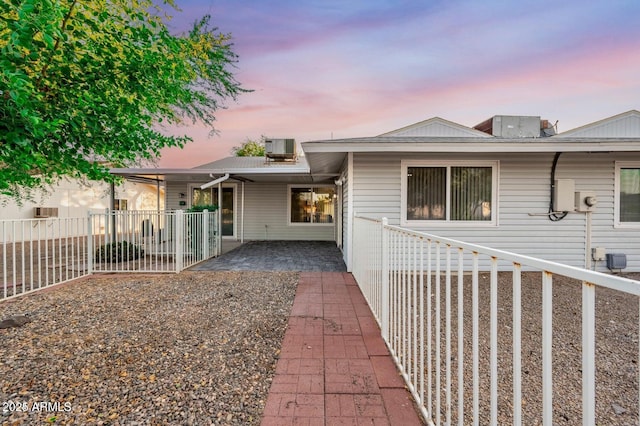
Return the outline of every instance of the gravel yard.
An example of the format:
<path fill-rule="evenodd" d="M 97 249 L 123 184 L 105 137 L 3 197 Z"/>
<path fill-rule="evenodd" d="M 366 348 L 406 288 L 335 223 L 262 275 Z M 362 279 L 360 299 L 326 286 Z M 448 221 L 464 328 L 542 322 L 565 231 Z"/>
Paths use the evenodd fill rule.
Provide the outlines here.
<path fill-rule="evenodd" d="M 639 302 L 637 297 L 604 288 L 596 288 L 596 425 L 638 425 L 638 324 Z M 581 284 L 565 277 L 553 276 L 553 425 L 582 425 L 581 333 L 582 327 Z M 522 425 L 542 425 L 542 322 L 541 273 L 526 272 L 522 277 Z M 511 273 L 498 273 L 498 425 L 513 424 L 512 411 L 512 364 L 513 350 Z M 490 281 L 488 273 L 481 273 L 479 279 L 479 311 L 480 425 L 490 424 L 490 383 L 489 379 L 490 347 Z M 465 424 L 472 422 L 472 302 L 471 279 L 468 275 L 465 279 L 464 308 L 464 387 Z M 452 278 L 452 389 L 456 389 L 457 375 L 457 278 Z M 456 414 L 458 399 L 455 390 L 452 396 L 453 419 L 457 422 Z M 442 316 L 444 329 L 444 279 L 442 285 Z M 445 337 L 442 333 L 441 348 L 444 363 Z M 638 274 L 627 274 L 626 278 L 639 279 Z M 444 391 L 441 395 L 443 406 L 446 398 Z M 442 383 L 444 388 L 444 374 L 442 370 Z"/>
<path fill-rule="evenodd" d="M 13 315 L 28 313 L 32 321 L 21 327 L 0 330 L 0 401 L 3 405 L 0 420 L 1 425 L 46 424 L 108 424 L 112 425 L 159 424 L 259 424 L 278 356 L 297 282 L 298 273 L 262 272 L 185 272 L 173 275 L 137 275 L 90 277 L 41 292 L 0 303 L 0 319 Z"/>
<path fill-rule="evenodd" d="M 0 330 L 0 401 L 8 411 L 0 416 L 1 425 L 44 424 L 103 424 L 118 425 L 153 424 L 259 424 L 280 349 L 297 282 L 298 273 L 270 272 L 185 272 L 174 275 L 93 276 L 38 293 L 0 303 L 0 319 L 29 312 L 32 321 L 22 327 Z M 596 303 L 597 360 L 596 421 L 599 425 L 638 425 L 638 298 L 613 291 L 598 288 Z M 554 424 L 581 425 L 581 284 L 555 276 L 553 318 Z M 541 292 L 540 273 L 524 273 L 522 303 L 523 425 L 541 424 L 542 377 L 541 338 Z M 499 424 L 511 424 L 512 351 L 511 296 L 510 273 L 499 273 Z M 489 273 L 480 276 L 480 424 L 489 424 L 489 304 Z M 465 276 L 464 381 L 465 425 L 471 421 L 471 297 L 470 278 Z M 454 390 L 457 372 L 456 346 L 457 320 L 456 281 L 454 277 L 452 297 L 452 377 Z M 454 392 L 452 403 L 455 415 L 457 396 Z M 440 348 L 444 354 L 444 334 Z"/>

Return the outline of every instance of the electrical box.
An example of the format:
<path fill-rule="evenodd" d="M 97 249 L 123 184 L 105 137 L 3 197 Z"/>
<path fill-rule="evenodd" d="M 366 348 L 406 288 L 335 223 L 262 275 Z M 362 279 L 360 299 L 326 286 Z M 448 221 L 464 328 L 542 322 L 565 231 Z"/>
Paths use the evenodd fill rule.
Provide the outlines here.
<path fill-rule="evenodd" d="M 592 248 L 592 260 L 596 261 L 600 261 L 605 260 L 605 248 L 603 247 L 594 247 L 596 248 Z"/>
<path fill-rule="evenodd" d="M 594 211 L 597 203 L 596 193 L 592 191 L 580 191 L 575 193 L 575 207 L 576 211 L 581 212 L 587 212 Z"/>
<path fill-rule="evenodd" d="M 606 256 L 606 260 L 607 268 L 613 271 L 616 270 L 621 270 L 627 268 L 627 263 L 626 254 L 620 253 L 607 253 Z"/>
<path fill-rule="evenodd" d="M 554 182 L 554 195 L 553 204 L 555 212 L 574 211 L 575 209 L 574 199 L 575 193 L 575 181 L 572 179 L 556 179 Z"/>

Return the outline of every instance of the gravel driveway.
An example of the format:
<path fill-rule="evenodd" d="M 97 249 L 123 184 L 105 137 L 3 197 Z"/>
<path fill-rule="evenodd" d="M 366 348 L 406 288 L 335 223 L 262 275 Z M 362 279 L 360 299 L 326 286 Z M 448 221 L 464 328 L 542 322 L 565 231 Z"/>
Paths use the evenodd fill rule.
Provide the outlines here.
<path fill-rule="evenodd" d="M 0 423 L 4 425 L 43 424 L 109 424 L 113 425 L 158 424 L 259 424 L 297 284 L 297 273 L 217 272 L 184 272 L 176 275 L 91 277 L 42 292 L 0 303 L 0 319 L 17 314 L 29 313 L 33 321 L 21 327 L 0 330 L 0 402 L 6 412 L 0 414 Z"/>

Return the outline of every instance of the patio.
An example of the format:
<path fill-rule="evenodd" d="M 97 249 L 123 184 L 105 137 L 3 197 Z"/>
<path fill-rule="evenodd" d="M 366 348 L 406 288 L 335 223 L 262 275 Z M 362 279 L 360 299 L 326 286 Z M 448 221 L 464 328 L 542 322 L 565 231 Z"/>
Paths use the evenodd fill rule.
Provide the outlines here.
<path fill-rule="evenodd" d="M 345 272 L 346 268 L 340 251 L 334 241 L 294 241 L 271 240 L 267 241 L 251 241 L 234 248 L 218 257 L 207 260 L 191 268 L 192 271 L 289 271 L 312 272 Z M 223 241 L 222 245 L 224 252 L 224 247 L 230 243 Z"/>

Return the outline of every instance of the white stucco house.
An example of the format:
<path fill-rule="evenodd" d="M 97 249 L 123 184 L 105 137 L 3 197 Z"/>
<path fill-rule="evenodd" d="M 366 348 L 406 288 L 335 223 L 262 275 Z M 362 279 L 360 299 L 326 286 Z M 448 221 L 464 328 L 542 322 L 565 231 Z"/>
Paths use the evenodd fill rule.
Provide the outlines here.
<path fill-rule="evenodd" d="M 268 161 L 264 158 L 232 157 L 188 169 L 113 169 L 113 173 L 128 177 L 144 177 L 164 180 L 166 187 L 165 204 L 168 209 L 186 208 L 200 202 L 221 201 L 223 218 L 223 238 L 240 241 L 272 239 L 285 240 L 333 240 L 342 249 L 347 267 L 351 270 L 354 214 L 377 218 L 387 217 L 390 223 L 443 236 L 581 267 L 585 265 L 585 247 L 601 248 L 606 253 L 621 253 L 627 256 L 627 271 L 640 271 L 640 111 L 633 110 L 558 134 L 548 121 L 535 117 L 495 116 L 472 128 L 439 118 L 433 118 L 374 137 L 311 141 L 301 143 L 303 154 L 294 161 Z M 598 261 L 593 268 L 607 272 L 605 261 Z M 576 192 L 580 197 L 577 212 L 573 211 Z"/>
<path fill-rule="evenodd" d="M 155 210 L 164 208 L 164 188 L 151 181 L 127 181 L 113 188 L 113 194 L 111 186 L 103 182 L 89 182 L 85 183 L 74 179 L 63 179 L 44 192 L 34 194 L 33 199 L 24 200 L 20 206 L 11 198 L 4 196 L 0 196 L 0 219 L 26 219 L 52 217 L 68 218 L 77 217 L 86 217 L 89 211 L 102 211 L 112 207 L 118 210 Z"/>

